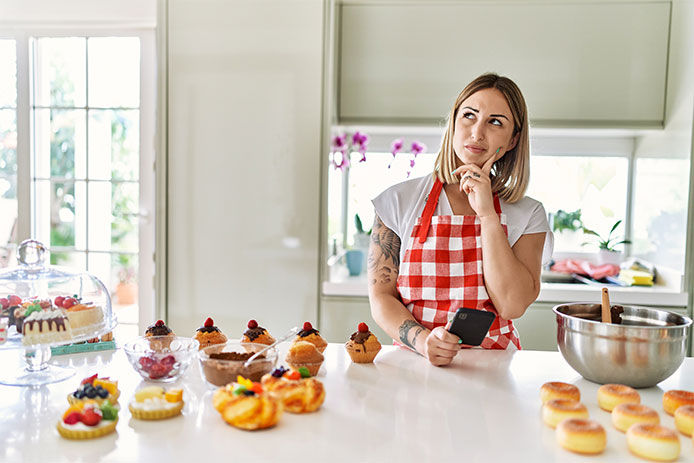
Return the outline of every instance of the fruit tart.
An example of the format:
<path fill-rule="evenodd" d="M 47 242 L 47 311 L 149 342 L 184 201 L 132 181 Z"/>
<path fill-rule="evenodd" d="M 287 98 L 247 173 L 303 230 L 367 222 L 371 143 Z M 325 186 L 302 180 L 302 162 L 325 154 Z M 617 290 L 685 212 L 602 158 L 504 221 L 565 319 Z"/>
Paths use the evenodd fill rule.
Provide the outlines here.
<path fill-rule="evenodd" d="M 213 405 L 227 423 L 235 427 L 246 430 L 255 430 L 268 428 L 276 425 L 282 413 L 282 402 L 272 395 L 265 392 L 260 383 L 254 382 L 239 376 L 236 383 L 231 383 L 216 390 L 213 396 Z"/>
<path fill-rule="evenodd" d="M 263 376 L 261 383 L 264 389 L 282 401 L 285 410 L 291 413 L 307 413 L 315 411 L 321 406 L 325 398 L 325 389 L 323 385 L 319 380 L 312 378 L 307 369 L 303 367 L 298 370 L 289 370 L 283 367 L 280 367 Z"/>
<path fill-rule="evenodd" d="M 194 337 L 199 343 L 199 350 L 211 345 L 218 344 L 222 344 L 226 342 L 227 338 L 218 327 L 214 326 L 214 322 L 211 318 L 207 318 L 202 327 L 198 328 Z"/>
<path fill-rule="evenodd" d="M 372 363 L 375 357 L 381 349 L 381 345 L 376 336 L 369 331 L 368 324 L 361 322 L 358 326 L 358 331 L 352 334 L 349 341 L 344 345 L 353 362 L 358 363 Z"/>
<path fill-rule="evenodd" d="M 313 376 L 317 375 L 321 365 L 323 363 L 324 357 L 314 344 L 304 341 L 297 341 L 292 344 L 286 356 L 286 362 L 297 371 L 304 366 L 310 373 Z"/>
<path fill-rule="evenodd" d="M 303 329 L 298 332 L 297 336 L 294 340 L 295 343 L 300 341 L 312 343 L 318 350 L 322 354 L 325 350 L 328 344 L 324 339 L 320 336 L 319 331 L 313 328 L 311 323 L 307 321 L 303 325 Z"/>
<path fill-rule="evenodd" d="M 82 402 L 70 405 L 56 426 L 59 433 L 62 437 L 69 439 L 88 439 L 100 437 L 111 433 L 115 430 L 118 419 L 118 409 L 108 401 L 99 404 L 92 400 L 87 400 Z"/>
<path fill-rule="evenodd" d="M 158 420 L 170 418 L 179 415 L 184 405 L 182 388 L 172 388 L 165 391 L 162 387 L 156 386 L 148 386 L 137 391 L 129 404 L 129 409 L 133 418 L 144 420 Z"/>
<path fill-rule="evenodd" d="M 89 401 L 93 401 L 100 405 L 106 401 L 110 402 L 113 406 L 118 406 L 118 400 L 120 393 L 118 389 L 118 382 L 109 379 L 108 377 L 100 378 L 96 374 L 82 380 L 78 389 L 67 396 L 68 402 L 72 405 L 77 405 Z"/>
<path fill-rule="evenodd" d="M 256 343 L 268 345 L 272 344 L 276 341 L 269 333 L 266 329 L 258 325 L 257 320 L 249 320 L 247 326 L 247 330 L 243 334 L 241 342 L 250 343 Z"/>
<path fill-rule="evenodd" d="M 165 324 L 163 320 L 158 320 L 155 324 L 148 327 L 145 332 L 145 337 L 152 338 L 150 341 L 150 347 L 155 351 L 161 351 L 169 347 L 171 343 L 175 338 L 175 333 L 167 326 Z"/>

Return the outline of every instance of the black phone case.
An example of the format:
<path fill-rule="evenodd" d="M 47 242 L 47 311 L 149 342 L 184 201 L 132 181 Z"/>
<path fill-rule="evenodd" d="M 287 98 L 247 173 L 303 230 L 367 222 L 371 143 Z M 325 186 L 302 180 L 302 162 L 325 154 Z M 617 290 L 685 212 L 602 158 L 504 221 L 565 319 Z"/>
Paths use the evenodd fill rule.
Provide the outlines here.
<path fill-rule="evenodd" d="M 493 313 L 485 311 L 465 308 L 458 308 L 448 331 L 458 336 L 464 344 L 475 346 L 480 345 L 484 339 L 496 317 Z"/>

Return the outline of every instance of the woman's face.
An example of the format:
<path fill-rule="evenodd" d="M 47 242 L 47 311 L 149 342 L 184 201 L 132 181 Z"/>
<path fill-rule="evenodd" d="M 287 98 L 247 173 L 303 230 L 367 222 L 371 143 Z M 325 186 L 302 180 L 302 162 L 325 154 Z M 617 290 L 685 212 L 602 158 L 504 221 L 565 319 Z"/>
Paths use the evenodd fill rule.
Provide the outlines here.
<path fill-rule="evenodd" d="M 495 161 L 502 157 L 506 151 L 513 149 L 519 136 L 513 136 L 514 121 L 506 99 L 498 89 L 488 88 L 476 92 L 463 101 L 458 109 L 454 125 L 453 148 L 458 159 L 456 165 L 473 164 L 481 167 L 493 156 Z"/>

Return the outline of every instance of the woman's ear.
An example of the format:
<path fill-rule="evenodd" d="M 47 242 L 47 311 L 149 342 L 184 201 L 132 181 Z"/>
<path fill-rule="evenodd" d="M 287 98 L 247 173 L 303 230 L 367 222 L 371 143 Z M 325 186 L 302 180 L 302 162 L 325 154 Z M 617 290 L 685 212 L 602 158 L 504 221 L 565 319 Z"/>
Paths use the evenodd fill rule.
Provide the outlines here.
<path fill-rule="evenodd" d="M 519 140 L 520 132 L 517 132 L 512 138 L 510 142 L 508 148 L 507 146 L 506 151 L 510 151 L 515 148 L 518 141 Z"/>

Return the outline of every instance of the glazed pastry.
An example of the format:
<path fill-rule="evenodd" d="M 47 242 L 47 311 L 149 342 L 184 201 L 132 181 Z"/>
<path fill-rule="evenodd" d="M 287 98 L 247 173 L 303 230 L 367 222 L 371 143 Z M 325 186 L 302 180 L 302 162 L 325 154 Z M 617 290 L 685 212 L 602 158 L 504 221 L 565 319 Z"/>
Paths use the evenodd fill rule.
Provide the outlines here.
<path fill-rule="evenodd" d="M 297 372 L 296 370 L 290 371 L 283 367 L 279 367 L 272 372 L 264 375 L 261 381 L 264 389 L 281 400 L 285 410 L 292 413 L 307 413 L 315 411 L 321 406 L 325 398 L 325 389 L 323 385 L 319 380 L 310 377 L 308 370 L 302 367 Z"/>
<path fill-rule="evenodd" d="M 145 333 L 145 337 L 151 337 L 155 339 L 150 340 L 150 346 L 153 350 L 158 351 L 168 348 L 175 337 L 174 333 L 162 320 L 158 320 L 155 324 L 148 327 Z"/>
<path fill-rule="evenodd" d="M 313 344 L 318 350 L 322 354 L 325 350 L 328 344 L 324 339 L 320 336 L 319 331 L 313 328 L 310 322 L 306 321 L 303 325 L 303 329 L 297 334 L 297 336 L 294 341 L 295 343 L 300 342 L 309 342 Z"/>
<path fill-rule="evenodd" d="M 364 323 L 359 323 L 358 327 L 358 331 L 352 334 L 349 341 L 344 345 L 353 362 L 358 363 L 372 363 L 375 357 L 381 349 L 381 345 L 376 336 L 370 332 L 368 326 Z"/>
<path fill-rule="evenodd" d="M 220 331 L 218 327 L 214 326 L 214 322 L 211 318 L 207 318 L 205 321 L 203 326 L 197 329 L 194 338 L 199 341 L 199 350 L 211 345 L 224 343 L 227 341 L 227 337 Z"/>
<path fill-rule="evenodd" d="M 664 393 L 662 401 L 664 409 L 669 415 L 674 415 L 675 411 L 681 406 L 686 405 L 694 405 L 694 392 L 682 390 L 671 390 Z"/>
<path fill-rule="evenodd" d="M 256 320 L 249 320 L 247 327 L 248 328 L 244 333 L 242 337 L 241 342 L 248 343 L 256 343 L 268 345 L 272 344 L 276 341 L 269 333 L 265 328 L 259 326 Z"/>
<path fill-rule="evenodd" d="M 88 402 L 95 402 L 100 405 L 107 401 L 114 406 L 118 406 L 118 399 L 120 395 L 117 381 L 113 381 L 106 377 L 100 379 L 96 374 L 82 380 L 79 388 L 67 396 L 68 402 L 72 405 Z"/>
<path fill-rule="evenodd" d="M 563 420 L 569 418 L 577 418 L 588 419 L 589 415 L 586 407 L 581 403 L 573 400 L 559 399 L 554 399 L 545 403 L 542 408 L 542 414 L 543 420 L 549 427 L 554 428 Z"/>
<path fill-rule="evenodd" d="M 684 405 L 677 408 L 674 413 L 675 427 L 682 433 L 688 436 L 692 436 L 694 429 L 694 405 Z"/>
<path fill-rule="evenodd" d="M 158 386 L 150 386 L 141 389 L 135 394 L 129 405 L 129 409 L 133 418 L 144 420 L 158 420 L 170 418 L 179 415 L 184 405 L 182 397 L 183 392 L 182 389 L 170 389 L 166 391 L 162 388 Z"/>
<path fill-rule="evenodd" d="M 562 399 L 580 401 L 580 390 L 574 385 L 562 382 L 548 382 L 542 385 L 540 393 L 541 400 L 543 404 L 553 399 Z"/>
<path fill-rule="evenodd" d="M 115 430 L 118 419 L 118 409 L 112 405 L 107 401 L 100 405 L 91 401 L 71 405 L 57 424 L 57 430 L 62 437 L 70 439 L 89 439 L 103 436 L 111 433 Z"/>
<path fill-rule="evenodd" d="M 635 424 L 628 429 L 626 434 L 628 447 L 630 451 L 640 457 L 652 460 L 661 461 L 672 461 L 678 459 L 680 452 L 680 446 L 679 439 L 676 433 L 672 430 L 662 426 L 654 424 Z"/>
<path fill-rule="evenodd" d="M 269 428 L 277 424 L 283 411 L 282 403 L 272 395 L 265 393 L 260 383 L 256 383 L 239 376 L 236 383 L 232 383 L 216 390 L 213 396 L 213 405 L 227 423 L 235 427 L 246 430 L 253 430 Z"/>
<path fill-rule="evenodd" d="M 72 332 L 70 323 L 63 310 L 42 310 L 38 304 L 34 304 L 27 308 L 22 326 L 22 343 L 26 345 L 67 341 L 72 340 Z"/>
<path fill-rule="evenodd" d="M 600 386 L 597 393 L 598 404 L 603 410 L 611 412 L 614 408 L 616 406 L 622 403 L 632 403 L 636 404 L 640 403 L 640 395 L 636 390 L 628 386 L 619 384 L 605 384 Z"/>
<path fill-rule="evenodd" d="M 624 403 L 616 406 L 612 411 L 612 421 L 615 427 L 622 432 L 626 432 L 631 425 L 639 423 L 659 424 L 660 420 L 657 412 L 648 406 L 641 404 Z"/>
<path fill-rule="evenodd" d="M 556 432 L 556 438 L 559 444 L 564 448 L 573 452 L 584 454 L 598 454 L 603 452 L 606 446 L 606 433 L 604 428 L 594 420 L 572 418 L 563 420 L 557 425 Z"/>
<path fill-rule="evenodd" d="M 291 346 L 286 357 L 286 362 L 293 368 L 297 370 L 304 366 L 309 371 L 312 376 L 316 376 L 324 359 L 324 357 L 312 343 L 304 341 L 296 341 Z"/>

